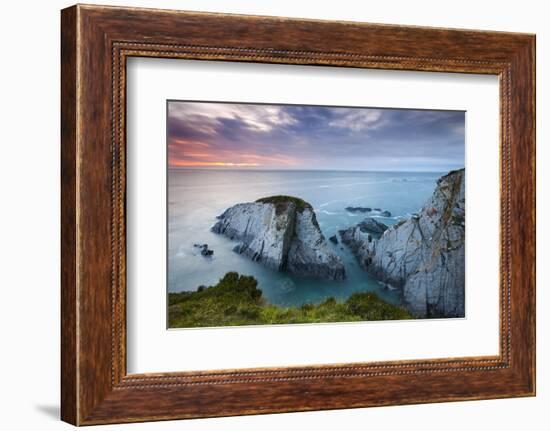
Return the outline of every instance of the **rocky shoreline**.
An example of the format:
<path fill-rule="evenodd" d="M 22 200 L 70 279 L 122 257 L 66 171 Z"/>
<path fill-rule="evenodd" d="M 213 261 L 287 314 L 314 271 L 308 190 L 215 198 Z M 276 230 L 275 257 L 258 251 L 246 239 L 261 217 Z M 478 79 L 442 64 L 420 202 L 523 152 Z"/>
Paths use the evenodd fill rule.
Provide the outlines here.
<path fill-rule="evenodd" d="M 363 269 L 379 280 L 401 290 L 406 307 L 416 317 L 464 317 L 465 233 L 465 170 L 453 171 L 439 179 L 433 195 L 425 204 L 419 213 L 384 230 L 380 238 L 373 238 L 372 233 L 364 222 L 340 232 L 341 240 L 352 252 Z"/>
<path fill-rule="evenodd" d="M 461 169 L 449 173 L 438 180 L 432 196 L 417 213 L 389 227 L 371 216 L 391 218 L 391 213 L 380 208 L 360 207 L 346 207 L 345 211 L 369 215 L 356 225 L 342 230 L 328 239 L 334 246 L 329 245 L 319 226 L 312 206 L 301 199 L 289 196 L 276 196 L 260 199 L 255 202 L 237 204 L 225 210 L 211 230 L 237 242 L 234 251 L 277 271 L 283 271 L 302 276 L 326 280 L 344 280 L 346 276 L 344 263 L 333 247 L 341 242 L 352 252 L 361 268 L 383 284 L 401 291 L 404 305 L 414 317 L 464 317 L 465 227 L 465 205 L 464 190 L 465 170 Z"/>

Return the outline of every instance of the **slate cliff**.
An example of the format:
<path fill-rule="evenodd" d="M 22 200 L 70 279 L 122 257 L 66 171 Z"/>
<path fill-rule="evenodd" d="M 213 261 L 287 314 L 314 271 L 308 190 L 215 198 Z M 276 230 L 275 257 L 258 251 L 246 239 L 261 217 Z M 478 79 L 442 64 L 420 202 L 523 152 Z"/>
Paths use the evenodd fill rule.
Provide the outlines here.
<path fill-rule="evenodd" d="M 301 199 L 287 196 L 275 196 L 264 198 L 252 203 L 242 203 L 231 207 L 218 217 L 218 222 L 212 227 L 212 231 L 241 242 L 234 248 L 235 252 L 242 254 L 273 269 L 304 276 L 330 280 L 345 280 L 345 269 L 340 257 L 332 251 L 322 233 L 311 205 Z"/>
<path fill-rule="evenodd" d="M 452 171 L 439 179 L 433 195 L 425 204 L 419 213 L 386 229 L 380 237 L 376 239 L 362 224 L 340 231 L 342 242 L 347 245 L 356 257 L 361 267 L 380 280 L 402 290 L 404 303 L 412 314 L 418 317 L 464 317 L 465 257 L 465 170 Z"/>

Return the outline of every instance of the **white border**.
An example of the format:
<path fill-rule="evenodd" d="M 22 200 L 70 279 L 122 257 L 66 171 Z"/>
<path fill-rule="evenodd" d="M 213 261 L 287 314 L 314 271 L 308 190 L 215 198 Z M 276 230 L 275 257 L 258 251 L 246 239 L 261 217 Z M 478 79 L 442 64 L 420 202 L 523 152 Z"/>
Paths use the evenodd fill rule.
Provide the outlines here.
<path fill-rule="evenodd" d="M 277 65 L 138 58 L 130 58 L 128 62 L 127 225 L 127 371 L 131 373 L 301 365 L 449 357 L 497 355 L 499 347 L 499 246 L 499 131 L 498 80 L 496 76 Z M 167 99 L 282 103 L 467 110 L 466 145 L 467 198 L 466 287 L 466 319 L 458 319 L 304 325 L 293 325 L 181 330 L 166 330 L 166 173 L 165 112 Z"/>

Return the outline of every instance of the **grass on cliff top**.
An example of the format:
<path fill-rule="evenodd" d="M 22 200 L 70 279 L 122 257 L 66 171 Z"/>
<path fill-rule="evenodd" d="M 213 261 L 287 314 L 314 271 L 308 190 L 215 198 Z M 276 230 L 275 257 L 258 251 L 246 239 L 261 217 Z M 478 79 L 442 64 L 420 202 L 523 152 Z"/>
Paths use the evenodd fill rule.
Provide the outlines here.
<path fill-rule="evenodd" d="M 169 293 L 169 328 L 176 328 L 226 326 L 304 323 L 339 322 L 412 319 L 411 315 L 403 308 L 387 303 L 371 292 L 357 293 L 353 294 L 344 302 L 338 302 L 332 297 L 319 304 L 305 304 L 299 307 L 281 307 L 267 303 L 263 297 L 254 277 L 241 275 L 235 272 L 228 272 L 216 285 L 208 287 L 202 286 L 196 291 L 192 292 Z"/>
<path fill-rule="evenodd" d="M 306 209 L 313 210 L 312 206 L 307 202 L 302 199 L 296 197 L 284 195 L 277 195 L 275 196 L 267 197 L 259 199 L 255 202 L 260 203 L 268 203 L 275 204 L 277 209 L 282 208 L 283 210 L 286 209 L 286 205 L 290 202 L 294 203 L 296 207 L 297 211 L 302 212 Z"/>

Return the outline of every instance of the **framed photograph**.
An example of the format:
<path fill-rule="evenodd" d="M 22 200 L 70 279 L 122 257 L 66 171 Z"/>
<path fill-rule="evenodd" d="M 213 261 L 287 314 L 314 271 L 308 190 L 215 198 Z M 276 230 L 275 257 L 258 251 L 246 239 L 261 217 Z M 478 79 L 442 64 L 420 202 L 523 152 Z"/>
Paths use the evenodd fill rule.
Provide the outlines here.
<path fill-rule="evenodd" d="M 168 150 L 168 270 L 168 328 L 274 324 L 352 322 L 422 318 L 465 318 L 465 170 L 464 149 L 465 111 L 448 111 L 295 105 L 249 104 L 169 100 L 167 104 Z"/>
<path fill-rule="evenodd" d="M 535 395 L 535 35 L 79 5 L 62 10 L 62 420 L 82 425 L 528 396 Z"/>

